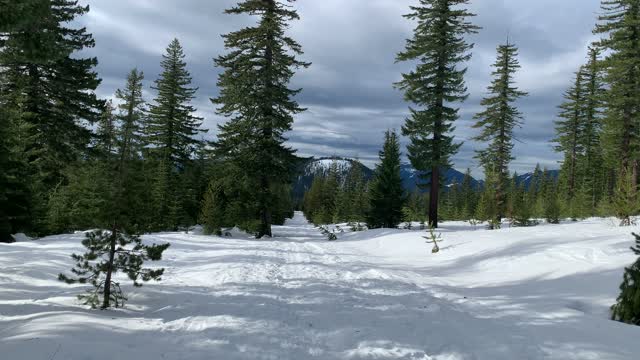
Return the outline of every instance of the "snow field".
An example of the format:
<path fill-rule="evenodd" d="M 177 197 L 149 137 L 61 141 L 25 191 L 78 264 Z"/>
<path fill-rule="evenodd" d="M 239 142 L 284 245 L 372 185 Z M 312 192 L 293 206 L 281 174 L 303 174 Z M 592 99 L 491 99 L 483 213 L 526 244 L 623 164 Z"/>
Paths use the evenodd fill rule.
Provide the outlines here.
<path fill-rule="evenodd" d="M 337 242 L 330 242 L 299 213 L 284 226 L 273 229 L 277 237 L 270 240 L 209 237 L 196 234 L 166 233 L 144 236 L 145 241 L 172 243 L 161 262 L 152 265 L 167 268 L 163 280 L 135 290 L 122 278 L 129 301 L 124 309 L 104 311 L 87 309 L 75 299 L 87 286 L 66 284 L 56 281 L 57 274 L 72 268 L 71 252 L 81 252 L 82 233 L 49 237 L 38 241 L 0 245 L 0 360 L 42 359 L 142 359 L 416 359 L 429 360 L 506 359 L 633 359 L 640 351 L 640 328 L 608 320 L 608 307 L 614 302 L 624 267 L 633 261 L 631 229 L 615 227 L 612 220 L 592 219 L 583 222 L 488 231 L 462 223 L 451 222 L 443 224 L 441 252 L 433 255 L 419 230 L 379 230 L 339 233 Z"/>

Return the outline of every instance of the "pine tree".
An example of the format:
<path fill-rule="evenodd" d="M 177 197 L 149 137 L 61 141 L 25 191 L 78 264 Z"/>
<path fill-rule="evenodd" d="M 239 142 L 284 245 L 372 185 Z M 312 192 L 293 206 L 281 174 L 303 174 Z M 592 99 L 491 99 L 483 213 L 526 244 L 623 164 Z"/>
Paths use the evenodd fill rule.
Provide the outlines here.
<path fill-rule="evenodd" d="M 183 49 L 178 40 L 174 39 L 169 45 L 163 57 L 161 64 L 163 70 L 153 89 L 157 91 L 157 95 L 150 107 L 148 119 L 144 128 L 145 140 L 151 147 L 150 152 L 157 165 L 154 178 L 153 199 L 156 217 L 156 229 L 176 229 L 179 224 L 180 216 L 178 206 L 179 200 L 184 194 L 180 194 L 180 176 L 191 159 L 200 142 L 194 135 L 207 131 L 200 128 L 203 119 L 193 115 L 196 110 L 191 104 L 197 89 L 190 86 L 192 80 L 184 61 L 185 55 Z"/>
<path fill-rule="evenodd" d="M 466 42 L 465 35 L 475 33 L 480 29 L 466 20 L 474 15 L 460 7 L 468 4 L 468 0 L 420 0 L 420 5 L 411 7 L 412 12 L 404 17 L 418 22 L 413 38 L 407 40 L 405 50 L 397 55 L 397 61 L 418 61 L 416 69 L 403 75 L 403 79 L 395 86 L 404 91 L 406 100 L 416 105 L 402 129 L 403 135 L 408 136 L 411 142 L 408 148 L 408 156 L 414 168 L 425 174 L 429 179 L 428 185 L 430 189 L 429 222 L 431 227 L 438 228 L 438 202 L 439 198 L 441 169 L 450 167 L 450 157 L 458 151 L 460 144 L 455 143 L 452 134 L 454 121 L 458 119 L 458 109 L 449 104 L 464 101 L 467 97 L 467 91 L 464 80 L 466 69 L 458 66 L 470 59 L 472 45 Z"/>
<path fill-rule="evenodd" d="M 402 211 L 403 215 L 403 221 L 408 222 L 416 222 L 423 221 L 423 214 L 424 207 L 422 206 L 423 198 L 421 194 L 418 190 L 414 190 L 408 197 L 404 207 Z"/>
<path fill-rule="evenodd" d="M 383 149 L 379 154 L 380 163 L 376 167 L 374 179 L 372 181 L 370 193 L 370 207 L 367 219 L 368 228 L 396 228 L 403 218 L 402 210 L 406 199 L 404 192 L 400 171 L 401 159 L 400 146 L 398 136 L 395 132 L 390 130 L 385 133 L 385 140 Z"/>
<path fill-rule="evenodd" d="M 611 307 L 613 320 L 635 325 L 640 325 L 640 257 L 630 266 L 625 268 L 624 278 L 620 288 L 621 292 L 617 299 L 616 304 Z M 636 254 L 640 256 L 640 236 L 634 233 L 636 245 L 630 249 Z"/>
<path fill-rule="evenodd" d="M 526 186 L 523 182 L 517 186 L 514 192 L 513 209 L 513 225 L 523 227 L 535 225 L 537 223 L 532 219 L 533 211 L 531 200 L 527 193 Z"/>
<path fill-rule="evenodd" d="M 633 222 L 631 217 L 637 213 L 640 207 L 637 200 L 634 189 L 635 189 L 635 182 L 634 175 L 631 169 L 626 169 L 619 174 L 617 183 L 612 201 L 612 205 L 616 215 L 621 221 L 620 226 L 630 226 Z"/>
<path fill-rule="evenodd" d="M 561 212 L 560 205 L 558 198 L 558 186 L 550 176 L 547 180 L 545 187 L 545 193 L 540 195 L 544 196 L 545 201 L 544 212 L 544 216 L 547 222 L 551 224 L 559 224 Z"/>
<path fill-rule="evenodd" d="M 250 185 L 251 189 L 257 191 L 260 226 L 256 237 L 271 236 L 272 208 L 277 194 L 270 193 L 273 187 L 289 182 L 292 175 L 293 150 L 284 145 L 285 139 L 284 134 L 292 128 L 293 116 L 304 111 L 293 98 L 301 89 L 290 89 L 288 85 L 296 70 L 311 65 L 295 58 L 303 53 L 301 47 L 296 41 L 285 34 L 289 21 L 300 19 L 297 12 L 285 3 L 275 0 L 244 0 L 234 7 L 227 10 L 226 14 L 247 14 L 260 16 L 257 25 L 224 35 L 225 46 L 230 52 L 215 59 L 216 65 L 224 69 L 218 80 L 221 95 L 212 101 L 219 106 L 218 113 L 231 119 L 225 124 L 219 127 L 218 140 L 215 145 L 217 154 L 226 161 L 235 163 L 237 168 L 243 171 L 247 179 L 252 179 L 256 182 Z"/>
<path fill-rule="evenodd" d="M 145 115 L 146 110 L 143 95 L 143 86 L 144 74 L 136 69 L 134 69 L 128 74 L 125 88 L 116 90 L 115 96 L 120 102 L 118 107 L 119 111 L 117 118 L 120 123 L 120 130 L 117 139 L 120 155 L 130 159 L 139 158 L 143 147 L 142 130 L 146 120 Z"/>
<path fill-rule="evenodd" d="M 22 156 L 23 152 L 18 141 L 21 137 L 15 114 L 8 111 L 4 104 L 4 96 L 0 96 L 0 242 L 13 242 L 12 234 L 22 231 L 29 225 L 29 207 L 30 195 L 29 188 L 25 183 L 28 165 Z"/>
<path fill-rule="evenodd" d="M 491 171 L 485 172 L 485 180 L 484 189 L 482 190 L 476 211 L 476 219 L 482 222 L 487 222 L 490 230 L 501 228 L 501 222 L 497 222 L 497 207 L 495 201 L 495 185 L 497 176 Z"/>
<path fill-rule="evenodd" d="M 89 6 L 79 6 L 78 1 L 54 0 L 37 4 L 38 11 L 33 16 L 29 16 L 22 26 L 4 34 L 0 56 L 0 64 L 6 76 L 7 86 L 6 90 L 10 92 L 19 92 L 23 93 L 26 119 L 34 125 L 34 129 L 40 136 L 37 146 L 45 147 L 50 157 L 46 169 L 55 172 L 85 148 L 91 137 L 91 131 L 80 124 L 81 121 L 96 122 L 105 103 L 97 99 L 93 91 L 101 83 L 93 69 L 98 64 L 95 58 L 80 58 L 75 53 L 94 46 L 94 41 L 85 29 L 75 29 L 67 27 L 76 18 L 89 12 Z"/>
<path fill-rule="evenodd" d="M 528 93 L 520 91 L 514 86 L 514 75 L 520 67 L 517 57 L 518 53 L 517 47 L 507 41 L 506 45 L 501 45 L 497 47 L 498 56 L 494 65 L 495 69 L 491 75 L 495 77 L 488 89 L 490 95 L 483 99 L 481 104 L 486 109 L 475 116 L 477 122 L 473 127 L 482 129 L 481 135 L 476 136 L 475 140 L 489 143 L 487 148 L 479 151 L 477 156 L 483 166 L 490 169 L 496 176 L 495 190 L 496 214 L 496 221 L 500 222 L 505 215 L 507 203 L 507 189 L 509 181 L 509 163 L 515 158 L 512 156 L 514 127 L 522 125 L 522 113 L 514 106 L 514 102 Z"/>
<path fill-rule="evenodd" d="M 583 88 L 583 73 L 582 69 L 576 73 L 575 83 L 565 94 L 565 101 L 560 107 L 561 111 L 559 116 L 562 120 L 556 121 L 556 132 L 558 136 L 555 140 L 558 144 L 556 151 L 564 153 L 565 159 L 562 166 L 562 173 L 566 180 L 567 194 L 567 201 L 572 202 L 576 193 L 578 177 L 578 156 L 584 152 L 583 144 L 579 141 L 583 138 L 583 134 L 585 122 L 584 115 L 585 96 Z"/>
<path fill-rule="evenodd" d="M 97 124 L 96 136 L 94 148 L 100 153 L 105 155 L 108 154 L 112 154 L 115 150 L 116 146 L 113 140 L 116 139 L 115 133 L 116 129 L 113 101 L 107 101 Z"/>
<path fill-rule="evenodd" d="M 640 134 L 639 130 L 640 112 L 640 0 L 603 0 L 601 6 L 603 13 L 599 18 L 600 23 L 596 26 L 594 33 L 603 35 L 598 44 L 607 54 L 602 63 L 605 74 L 604 78 L 608 86 L 604 97 L 606 109 L 604 114 L 603 145 L 605 156 L 612 168 L 616 169 L 620 178 L 630 177 L 632 183 L 623 188 L 630 193 L 623 196 L 632 200 L 637 197 L 638 157 L 640 150 Z M 627 219 L 621 219 L 624 224 Z"/>
<path fill-rule="evenodd" d="M 328 224 L 333 222 L 336 213 L 337 197 L 340 190 L 340 179 L 339 179 L 337 162 L 334 160 L 331 165 L 322 186 L 322 192 L 320 196 L 322 200 L 322 204 L 320 216 L 320 223 L 324 224 Z"/>
<path fill-rule="evenodd" d="M 582 175 L 583 179 L 582 190 L 589 203 L 588 215 L 593 215 L 597 204 L 603 192 L 604 182 L 601 175 L 608 171 L 604 163 L 601 139 L 602 135 L 602 119 L 604 87 L 599 58 L 600 52 L 597 48 L 592 46 L 589 50 L 588 62 L 583 68 L 584 94 L 585 99 L 584 103 L 584 126 L 581 140 L 584 150 L 584 154 L 580 162 L 579 171 Z"/>
<path fill-rule="evenodd" d="M 200 216 L 200 220 L 204 226 L 204 233 L 209 235 L 211 234 L 222 235 L 222 228 L 226 223 L 226 208 L 228 205 L 224 187 L 221 181 L 211 181 L 208 189 L 204 197 L 202 208 L 202 212 Z"/>
<path fill-rule="evenodd" d="M 31 19 L 37 16 L 39 16 L 47 10 L 47 3 L 40 0 L 22 0 L 18 1 L 10 0 L 0 0 L 0 32 L 10 32 L 18 30 L 29 24 Z M 2 42 L 0 40 L 0 47 L 2 46 Z"/>
<path fill-rule="evenodd" d="M 344 187 L 343 192 L 345 196 L 344 203 L 344 212 L 346 216 L 343 220 L 350 222 L 361 222 L 365 220 L 367 194 L 366 189 L 366 183 L 363 172 L 363 165 L 356 159 L 351 165 L 351 166 L 344 182 Z"/>
<path fill-rule="evenodd" d="M 477 203 L 477 189 L 473 189 L 472 180 L 471 170 L 467 169 L 464 176 L 461 186 L 460 193 L 461 191 L 461 201 L 460 208 L 461 220 L 467 221 L 471 220 L 474 216 L 474 211 L 476 207 Z"/>
<path fill-rule="evenodd" d="M 160 245 L 155 244 L 149 245 L 143 244 L 140 237 L 122 232 L 95 231 L 89 233 L 82 243 L 87 249 L 86 253 L 82 255 L 73 254 L 72 258 L 76 261 L 76 266 L 71 270 L 75 277 L 70 277 L 64 274 L 59 274 L 59 280 L 69 283 L 79 283 L 84 284 L 88 282 L 94 286 L 94 290 L 85 295 L 79 295 L 80 299 L 93 308 L 97 308 L 100 303 L 103 310 L 113 306 L 122 307 L 126 298 L 122 292 L 118 283 L 113 280 L 113 275 L 119 272 L 126 273 L 136 287 L 142 286 L 142 282 L 154 280 L 159 281 L 164 272 L 164 268 L 155 269 L 143 268 L 144 262 L 148 260 L 154 261 L 161 260 L 162 253 L 169 247 L 169 243 Z"/>
<path fill-rule="evenodd" d="M 78 1 L 65 0 L 21 1 L 14 5 L 2 4 L 24 11 L 27 15 L 16 18 L 12 25 L 2 24 L 0 39 L 0 69 L 4 82 L 2 92 L 11 94 L 11 100 L 2 105 L 20 117 L 15 123 L 26 124 L 22 128 L 28 131 L 21 146 L 28 152 L 27 163 L 29 176 L 31 229 L 36 233 L 46 232 L 44 216 L 50 191 L 62 180 L 62 170 L 70 163 L 79 159 L 89 144 L 92 134 L 86 123 L 95 123 L 99 118 L 104 102 L 96 98 L 95 91 L 100 82 L 94 69 L 97 64 L 96 58 L 85 58 L 78 54 L 84 49 L 95 46 L 93 38 L 84 28 L 73 28 L 76 19 L 89 11 L 89 6 L 78 6 Z"/>

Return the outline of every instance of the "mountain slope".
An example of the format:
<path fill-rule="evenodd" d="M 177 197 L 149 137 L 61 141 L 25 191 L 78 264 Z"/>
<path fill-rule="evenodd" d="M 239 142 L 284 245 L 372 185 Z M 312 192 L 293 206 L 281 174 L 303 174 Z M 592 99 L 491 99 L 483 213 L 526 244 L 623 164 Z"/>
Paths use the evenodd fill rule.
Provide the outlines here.
<path fill-rule="evenodd" d="M 362 167 L 363 174 L 368 181 L 373 177 L 374 171 L 353 159 L 343 158 L 311 158 L 302 161 L 298 169 L 298 174 L 293 185 L 294 198 L 300 199 L 310 187 L 315 177 L 327 175 L 333 162 L 337 164 L 339 178 L 344 179 L 353 165 L 357 164 Z M 418 188 L 417 184 L 423 182 L 419 177 L 419 172 L 412 168 L 411 164 L 402 164 L 401 169 L 401 175 L 405 189 L 410 193 Z M 465 174 L 454 169 L 450 169 L 445 172 L 445 185 L 461 183 Z M 479 186 L 480 182 L 472 178 L 472 185 Z"/>

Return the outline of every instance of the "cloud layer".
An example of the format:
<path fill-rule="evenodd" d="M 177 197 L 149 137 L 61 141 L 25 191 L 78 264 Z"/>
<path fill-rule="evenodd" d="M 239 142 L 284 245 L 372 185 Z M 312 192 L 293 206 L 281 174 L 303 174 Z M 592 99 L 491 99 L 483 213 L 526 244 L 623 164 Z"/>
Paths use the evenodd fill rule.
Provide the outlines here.
<path fill-rule="evenodd" d="M 305 89 L 298 99 L 309 111 L 299 116 L 289 137 L 291 145 L 303 156 L 341 156 L 358 157 L 370 165 L 375 162 L 385 129 L 401 127 L 408 112 L 401 93 L 391 86 L 410 65 L 394 63 L 395 56 L 411 33 L 414 24 L 402 17 L 417 0 L 298 0 L 295 5 L 302 19 L 291 25 L 290 34 L 301 43 L 305 51 L 303 59 L 314 64 L 296 76 L 293 85 Z M 471 96 L 461 107 L 461 117 L 454 135 L 465 144 L 454 160 L 456 169 L 475 168 L 474 151 L 479 145 L 470 140 L 477 132 L 471 128 L 473 114 L 479 110 L 479 104 L 488 84 L 496 46 L 508 38 L 519 46 L 522 69 L 517 78 L 519 87 L 531 94 L 519 104 L 525 116 L 525 124 L 518 132 L 512 169 L 521 172 L 529 171 L 537 164 L 557 169 L 560 156 L 553 151 L 554 121 L 565 88 L 570 84 L 573 73 L 586 59 L 586 47 L 595 39 L 591 33 L 599 10 L 599 0 L 472 0 L 470 8 L 478 16 L 472 20 L 483 28 L 480 33 L 469 38 L 475 45 L 473 60 L 469 62 L 468 85 Z M 225 52 L 221 35 L 252 23 L 255 19 L 222 13 L 236 0 L 84 0 L 91 5 L 91 12 L 79 20 L 96 38 L 97 46 L 89 52 L 100 60 L 98 71 L 104 81 L 99 90 L 101 97 L 109 97 L 121 86 L 128 71 L 135 66 L 146 73 L 147 90 L 160 71 L 159 62 L 166 46 L 174 38 L 178 38 L 185 48 L 189 69 L 199 90 L 196 105 L 206 119 L 205 126 L 211 129 L 208 136 L 216 137 L 216 124 L 223 122 L 208 99 L 219 94 L 215 84 L 219 70 L 215 68 L 212 59 Z M 474 170 L 475 176 L 481 176 L 481 171 Z M 154 94 L 147 93 L 150 101 Z"/>

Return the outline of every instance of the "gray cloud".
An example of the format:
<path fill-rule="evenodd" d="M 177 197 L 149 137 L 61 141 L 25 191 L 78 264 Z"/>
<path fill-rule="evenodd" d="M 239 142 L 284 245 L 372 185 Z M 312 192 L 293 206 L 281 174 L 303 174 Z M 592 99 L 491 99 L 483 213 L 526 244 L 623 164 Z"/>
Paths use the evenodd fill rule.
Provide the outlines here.
<path fill-rule="evenodd" d="M 312 67 L 299 73 L 291 86 L 305 88 L 297 100 L 310 111 L 298 116 L 288 143 L 304 156 L 357 156 L 371 166 L 376 160 L 384 129 L 401 127 L 408 111 L 400 93 L 391 86 L 411 64 L 394 64 L 396 53 L 402 49 L 414 25 L 402 16 L 415 1 L 381 0 L 299 0 L 295 5 L 303 19 L 291 25 L 290 34 L 302 44 L 305 51 L 304 60 L 313 62 Z M 469 7 L 478 15 L 473 21 L 484 28 L 468 40 L 475 42 L 474 57 L 469 63 L 468 84 L 471 97 L 461 106 L 461 119 L 456 125 L 456 137 L 465 143 L 454 160 L 456 168 L 476 167 L 473 152 L 481 145 L 469 140 L 478 132 L 471 128 L 473 114 L 479 110 L 479 103 L 490 80 L 490 64 L 494 62 L 496 46 L 509 38 L 520 46 L 522 69 L 517 78 L 519 86 L 531 94 L 519 104 L 525 116 L 525 124 L 516 132 L 520 142 L 516 143 L 513 170 L 520 172 L 530 171 L 536 163 L 557 169 L 560 156 L 554 152 L 550 140 L 554 137 L 553 122 L 565 88 L 570 84 L 572 74 L 585 59 L 587 46 L 594 38 L 591 33 L 599 8 L 599 0 L 475 0 Z M 91 5 L 91 12 L 80 20 L 96 37 L 97 47 L 88 51 L 100 59 L 99 72 L 103 79 L 99 95 L 110 98 L 117 87 L 123 86 L 126 73 L 135 66 L 146 73 L 149 101 L 153 96 L 149 87 L 160 71 L 159 62 L 166 45 L 176 36 L 186 49 L 188 66 L 199 89 L 196 104 L 210 131 L 208 137 L 216 137 L 216 125 L 224 122 L 208 99 L 217 95 L 216 81 L 219 69 L 214 68 L 212 59 L 225 52 L 221 35 L 252 23 L 252 18 L 222 14 L 224 10 L 234 4 L 235 0 L 84 0 Z M 474 170 L 475 176 L 481 176 L 480 170 Z"/>

